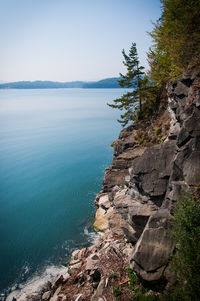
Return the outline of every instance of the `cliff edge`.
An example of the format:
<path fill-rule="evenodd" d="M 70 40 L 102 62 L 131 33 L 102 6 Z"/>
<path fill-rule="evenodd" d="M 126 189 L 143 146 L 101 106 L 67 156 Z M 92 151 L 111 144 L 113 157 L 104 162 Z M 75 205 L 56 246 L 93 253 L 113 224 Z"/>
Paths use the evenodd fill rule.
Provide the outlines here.
<path fill-rule="evenodd" d="M 102 232 L 102 236 L 95 245 L 88 248 L 74 251 L 65 275 L 56 280 L 49 291 L 42 294 L 39 300 L 49 300 L 53 301 L 62 300 L 90 300 L 94 301 L 115 300 L 120 296 L 121 300 L 130 300 L 133 293 L 127 286 L 131 279 L 129 266 L 149 289 L 160 288 L 168 288 L 176 282 L 176 277 L 170 268 L 170 255 L 173 251 L 174 244 L 167 234 L 170 226 L 169 218 L 178 199 L 189 190 L 193 190 L 200 180 L 200 71 L 199 66 L 186 71 L 178 80 L 168 83 L 157 116 L 148 123 L 139 122 L 122 130 L 118 139 L 113 143 L 114 151 L 113 162 L 106 170 L 101 192 L 96 197 L 95 204 L 97 208 L 94 227 Z M 28 300 L 36 300 L 33 295 Z"/>

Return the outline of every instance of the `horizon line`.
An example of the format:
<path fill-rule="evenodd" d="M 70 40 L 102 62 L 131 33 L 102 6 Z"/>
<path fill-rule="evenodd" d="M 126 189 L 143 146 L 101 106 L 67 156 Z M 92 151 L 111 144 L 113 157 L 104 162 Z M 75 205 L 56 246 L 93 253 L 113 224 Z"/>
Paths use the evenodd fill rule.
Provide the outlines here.
<path fill-rule="evenodd" d="M 22 80 L 8 81 L 4 81 L 0 80 L 0 85 L 3 84 L 15 83 L 22 82 L 49 82 L 62 83 L 66 83 L 83 82 L 89 83 L 92 82 L 97 82 L 103 80 L 109 79 L 120 78 L 120 76 L 115 76 L 111 77 L 107 77 L 96 80 L 70 80 L 66 81 L 52 80 L 43 80 L 39 79 L 35 80 Z"/>

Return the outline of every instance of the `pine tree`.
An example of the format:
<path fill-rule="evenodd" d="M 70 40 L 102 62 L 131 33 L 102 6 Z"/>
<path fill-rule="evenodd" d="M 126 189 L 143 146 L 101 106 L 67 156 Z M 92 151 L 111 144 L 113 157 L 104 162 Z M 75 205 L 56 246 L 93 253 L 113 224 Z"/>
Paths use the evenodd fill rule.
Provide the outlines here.
<path fill-rule="evenodd" d="M 136 43 L 132 43 L 132 45 L 129 51 L 129 55 L 127 55 L 123 48 L 122 52 L 124 59 L 123 63 L 127 69 L 127 73 L 124 75 L 120 73 L 120 77 L 119 84 L 122 87 L 133 88 L 133 92 L 128 92 L 119 98 L 114 100 L 114 104 L 107 104 L 113 108 L 117 108 L 126 111 L 120 116 L 122 120 L 117 120 L 124 126 L 130 121 L 135 119 L 136 113 L 137 111 L 141 112 L 142 110 L 143 95 L 144 85 L 144 73 L 143 71 L 144 67 L 139 65 L 139 61 L 137 52 Z"/>

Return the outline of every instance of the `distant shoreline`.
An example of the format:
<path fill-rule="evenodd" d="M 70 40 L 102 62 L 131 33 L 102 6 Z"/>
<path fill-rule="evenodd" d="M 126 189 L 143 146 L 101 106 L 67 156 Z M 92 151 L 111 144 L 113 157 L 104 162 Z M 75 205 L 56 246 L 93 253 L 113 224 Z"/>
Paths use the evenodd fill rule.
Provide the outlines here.
<path fill-rule="evenodd" d="M 118 82 L 120 78 L 114 77 L 116 78 L 108 78 L 97 81 L 89 82 L 79 81 L 67 82 L 63 82 L 43 81 L 22 81 L 6 83 L 0 84 L 0 89 L 50 89 L 71 88 L 121 88 Z"/>

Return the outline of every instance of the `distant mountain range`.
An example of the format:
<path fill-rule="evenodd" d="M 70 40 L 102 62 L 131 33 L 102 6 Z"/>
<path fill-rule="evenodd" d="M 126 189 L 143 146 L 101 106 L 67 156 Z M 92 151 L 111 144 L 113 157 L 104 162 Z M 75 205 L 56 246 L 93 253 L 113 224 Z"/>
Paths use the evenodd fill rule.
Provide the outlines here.
<path fill-rule="evenodd" d="M 98 81 L 90 82 L 77 81 L 69 82 L 63 82 L 43 81 L 23 81 L 7 83 L 0 84 L 0 89 L 36 89 L 65 88 L 120 88 L 118 81 L 120 78 L 115 77 L 113 78 L 109 78 Z"/>

